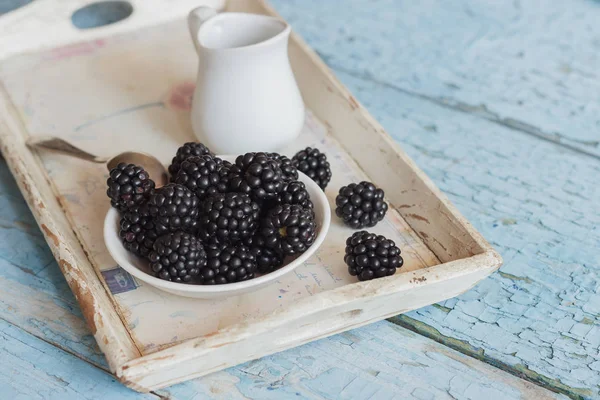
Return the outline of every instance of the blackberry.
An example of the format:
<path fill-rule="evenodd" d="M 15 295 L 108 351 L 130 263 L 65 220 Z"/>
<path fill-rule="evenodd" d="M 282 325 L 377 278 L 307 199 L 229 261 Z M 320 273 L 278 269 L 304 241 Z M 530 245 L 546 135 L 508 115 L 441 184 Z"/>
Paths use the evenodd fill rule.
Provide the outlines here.
<path fill-rule="evenodd" d="M 298 205 L 283 204 L 277 206 L 268 212 L 267 216 L 262 222 L 259 234 L 265 238 L 265 246 L 276 250 L 285 255 L 290 255 L 302 253 L 314 242 L 316 235 L 316 225 L 313 214 L 310 210 L 304 208 Z"/>
<path fill-rule="evenodd" d="M 391 275 L 395 273 L 396 269 L 401 268 L 403 264 L 403 260 L 400 255 L 401 251 L 392 240 L 387 239 L 383 236 L 365 231 L 360 231 L 355 233 L 347 239 L 346 244 L 344 261 L 348 266 L 349 273 L 353 276 L 357 276 L 360 281 L 364 281 Z"/>
<path fill-rule="evenodd" d="M 214 244 L 206 246 L 207 256 L 207 264 L 200 272 L 200 280 L 204 285 L 223 284 L 237 282 L 254 278 L 257 267 L 255 258 L 247 246 L 239 245 L 227 245 Z"/>
<path fill-rule="evenodd" d="M 158 237 L 154 223 L 149 213 L 149 208 L 145 205 L 137 206 L 123 213 L 120 223 L 120 231 L 119 233 L 125 249 L 139 256 L 146 257 L 152 249 L 154 243 Z"/>
<path fill-rule="evenodd" d="M 259 211 L 259 207 L 257 203 L 251 200 L 248 195 L 240 193 L 225 193 L 209 197 L 203 203 L 200 210 L 199 225 L 199 236 L 203 241 L 207 241 L 212 238 L 216 238 L 218 242 L 223 243 L 235 242 L 251 236 L 258 227 Z"/>
<path fill-rule="evenodd" d="M 374 226 L 383 219 L 388 209 L 388 205 L 384 201 L 384 190 L 377 188 L 374 184 L 364 181 L 357 184 L 353 183 L 340 189 L 336 199 L 336 215 L 342 219 L 344 223 L 352 228 L 357 229 Z"/>
<path fill-rule="evenodd" d="M 284 180 L 291 181 L 298 180 L 298 173 L 297 169 L 293 164 L 292 160 L 290 160 L 287 156 L 276 153 L 265 153 L 277 162 L 282 171 Z"/>
<path fill-rule="evenodd" d="M 331 179 L 332 175 L 329 162 L 328 163 L 326 155 L 315 148 L 307 147 L 307 148 L 298 152 L 292 159 L 293 164 L 297 169 L 305 174 L 318 184 L 321 189 L 325 189 Z"/>
<path fill-rule="evenodd" d="M 199 200 L 189 189 L 184 186 L 175 183 L 171 183 L 156 190 L 150 197 L 148 204 L 149 212 L 155 223 L 156 230 L 159 235 L 180 230 L 187 232 L 195 232 L 197 225 L 197 219 L 199 211 Z"/>
<path fill-rule="evenodd" d="M 148 257 L 150 261 L 150 268 L 158 278 L 175 282 L 190 283 L 200 272 L 207 264 L 207 260 L 206 253 L 200 240 L 192 235 L 181 231 L 167 234 L 160 237 L 155 241 L 153 248 Z"/>
<path fill-rule="evenodd" d="M 301 206 L 306 209 L 313 210 L 314 206 L 307 191 L 304 183 L 299 181 L 293 181 L 288 183 L 284 186 L 284 190 L 279 194 L 278 199 L 278 204 L 289 204 L 291 205 L 296 204 Z"/>
<path fill-rule="evenodd" d="M 172 162 L 168 169 L 171 176 L 171 181 L 174 182 L 178 173 L 182 163 L 189 157 L 193 156 L 212 155 L 214 154 L 203 144 L 198 142 L 188 142 L 178 148 L 175 156 L 172 160 Z"/>
<path fill-rule="evenodd" d="M 174 180 L 175 183 L 183 185 L 189 189 L 202 201 L 207 197 L 218 193 L 222 193 L 226 192 L 228 183 L 226 175 L 228 171 L 222 159 L 208 155 L 191 156 L 181 163 L 180 168 Z"/>
<path fill-rule="evenodd" d="M 150 179 L 149 175 L 142 167 L 131 164 L 120 163 L 110 171 L 107 181 L 107 195 L 111 200 L 111 205 L 122 212 L 137 205 L 139 205 L 146 201 L 148 196 L 151 194 L 155 187 L 155 183 Z"/>
<path fill-rule="evenodd" d="M 245 240 L 245 244 L 249 247 L 250 251 L 256 259 L 257 267 L 257 272 L 264 274 L 269 273 L 277 269 L 283 265 L 284 258 L 282 254 L 273 249 L 266 247 L 265 242 L 265 238 L 259 235 L 255 235 Z"/>
<path fill-rule="evenodd" d="M 276 198 L 278 194 L 282 191 L 284 182 L 283 173 L 277 161 L 270 157 L 265 153 L 260 152 L 258 153 L 248 153 L 238 156 L 234 164 L 230 169 L 229 177 L 230 191 L 244 193 L 250 195 L 254 201 L 272 200 Z"/>

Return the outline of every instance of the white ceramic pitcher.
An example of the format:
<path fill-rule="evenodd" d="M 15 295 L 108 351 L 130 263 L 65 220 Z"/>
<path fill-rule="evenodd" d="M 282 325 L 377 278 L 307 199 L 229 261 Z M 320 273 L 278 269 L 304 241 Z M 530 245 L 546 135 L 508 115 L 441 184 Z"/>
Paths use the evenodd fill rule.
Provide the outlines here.
<path fill-rule="evenodd" d="M 274 151 L 280 149 L 298 136 L 304 123 L 304 104 L 290 65 L 288 54 L 288 40 L 291 30 L 289 25 L 275 18 L 261 15 L 238 13 L 217 13 L 213 8 L 199 7 L 190 12 L 188 20 L 191 35 L 199 55 L 198 77 L 192 105 L 192 126 L 196 136 L 218 154 L 240 154 L 251 151 Z"/>

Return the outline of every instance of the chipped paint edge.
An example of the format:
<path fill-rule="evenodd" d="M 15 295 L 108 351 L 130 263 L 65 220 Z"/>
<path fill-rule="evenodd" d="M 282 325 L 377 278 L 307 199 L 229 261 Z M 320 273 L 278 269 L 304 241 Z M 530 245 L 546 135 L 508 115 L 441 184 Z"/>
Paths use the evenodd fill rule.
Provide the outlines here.
<path fill-rule="evenodd" d="M 118 366 L 141 355 L 129 336 L 128 332 L 115 310 L 110 296 L 100 282 L 80 243 L 74 235 L 71 227 L 47 180 L 46 174 L 38 159 L 27 149 L 24 140 L 24 130 L 20 120 L 9 99 L 4 87 L 0 85 L 0 127 L 0 150 L 47 242 L 69 286 L 77 299 L 85 319 L 102 352 L 105 354 L 110 369 L 113 373 Z"/>

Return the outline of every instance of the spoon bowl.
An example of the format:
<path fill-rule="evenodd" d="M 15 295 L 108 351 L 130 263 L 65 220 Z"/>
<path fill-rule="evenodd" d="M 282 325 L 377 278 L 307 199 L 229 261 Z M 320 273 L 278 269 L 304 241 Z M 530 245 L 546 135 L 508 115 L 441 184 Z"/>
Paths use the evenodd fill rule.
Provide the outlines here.
<path fill-rule="evenodd" d="M 168 176 L 167 171 L 161 162 L 157 158 L 146 153 L 140 152 L 129 151 L 118 154 L 107 161 L 106 164 L 109 171 L 116 167 L 119 163 L 134 164 L 140 166 L 146 171 L 155 183 L 156 188 L 162 187 L 168 183 Z"/>

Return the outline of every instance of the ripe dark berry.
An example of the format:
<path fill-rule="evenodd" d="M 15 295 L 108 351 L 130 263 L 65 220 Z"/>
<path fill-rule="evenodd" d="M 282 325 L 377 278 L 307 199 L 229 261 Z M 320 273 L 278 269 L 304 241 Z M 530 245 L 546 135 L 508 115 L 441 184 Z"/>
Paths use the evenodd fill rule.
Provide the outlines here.
<path fill-rule="evenodd" d="M 201 241 L 192 235 L 181 231 L 170 233 L 160 237 L 154 243 L 153 250 L 148 257 L 150 261 L 150 268 L 158 278 L 170 281 L 177 282 L 190 283 L 194 277 L 198 276 L 202 268 L 206 266 L 207 260 L 206 253 L 202 245 Z"/>
<path fill-rule="evenodd" d="M 199 208 L 199 200 L 189 189 L 184 186 L 173 183 L 169 184 L 156 190 L 150 197 L 148 204 L 150 214 L 154 220 L 157 232 L 159 235 L 180 230 L 191 233 L 196 231 Z"/>
<path fill-rule="evenodd" d="M 177 151 L 175 156 L 172 160 L 172 162 L 169 168 L 169 172 L 171 176 L 171 181 L 174 182 L 174 181 L 183 161 L 184 161 L 189 157 L 193 156 L 212 155 L 212 153 L 204 144 L 197 142 L 188 142 L 181 146 Z"/>
<path fill-rule="evenodd" d="M 316 237 L 316 225 L 312 211 L 297 205 L 283 204 L 285 205 L 279 205 L 269 211 L 267 215 L 261 223 L 260 234 L 265 240 L 265 246 L 276 250 L 286 255 L 290 255 L 302 253 L 313 243 Z"/>
<path fill-rule="evenodd" d="M 175 178 L 174 182 L 185 186 L 193 192 L 198 198 L 201 201 L 210 196 L 219 193 L 223 193 L 227 191 L 228 182 L 227 179 L 227 169 L 222 159 L 208 155 L 192 156 L 183 161 Z"/>
<path fill-rule="evenodd" d="M 347 239 L 346 244 L 344 261 L 348 266 L 349 273 L 353 276 L 357 276 L 360 281 L 364 281 L 391 275 L 394 274 L 397 268 L 401 268 L 403 264 L 403 260 L 400 255 L 401 251 L 392 240 L 389 240 L 383 236 L 370 233 L 366 231 L 360 231 L 355 233 Z"/>
<path fill-rule="evenodd" d="M 289 181 L 293 181 L 298 180 L 298 173 L 297 169 L 293 164 L 292 160 L 290 160 L 287 156 L 276 153 L 267 153 L 268 156 L 275 160 L 278 164 L 282 171 L 284 180 Z"/>
<path fill-rule="evenodd" d="M 388 209 L 388 205 L 384 201 L 384 191 L 378 188 L 372 183 L 364 181 L 358 184 L 353 183 L 340 189 L 338 196 L 336 198 L 336 215 L 342 219 L 344 223 L 352 228 L 357 229 L 374 226 L 383 219 Z"/>
<path fill-rule="evenodd" d="M 285 184 L 284 189 L 278 196 L 278 204 L 289 204 L 291 205 L 296 204 L 301 206 L 307 209 L 313 210 L 314 206 L 307 191 L 304 183 L 300 181 L 292 181 Z"/>
<path fill-rule="evenodd" d="M 144 203 L 155 188 L 155 183 L 150 179 L 149 175 L 142 167 L 131 164 L 120 163 L 110 171 L 107 181 L 107 195 L 111 200 L 111 205 L 122 212 L 137 205 Z"/>
<path fill-rule="evenodd" d="M 208 285 L 238 282 L 254 278 L 257 267 L 255 258 L 247 247 L 242 245 L 226 245 L 212 244 L 206 246 L 207 256 L 207 263 L 200 273 L 200 279 L 202 284 Z"/>
<path fill-rule="evenodd" d="M 269 273 L 277 269 L 283 265 L 284 258 L 282 254 L 273 249 L 266 247 L 265 242 L 265 238 L 260 235 L 255 235 L 245 240 L 245 243 L 249 248 L 256 260 L 258 272 L 264 274 Z"/>
<path fill-rule="evenodd" d="M 259 212 L 260 212 L 258 204 L 250 199 L 248 195 L 240 193 L 225 193 L 209 197 L 203 202 L 200 210 L 199 225 L 199 237 L 206 242 L 212 238 L 216 238 L 218 242 L 223 243 L 235 242 L 253 235 L 258 226 Z"/>
<path fill-rule="evenodd" d="M 124 246 L 128 250 L 139 256 L 146 257 L 152 249 L 154 243 L 158 237 L 153 220 L 150 216 L 148 207 L 145 204 L 140 206 L 136 206 L 129 210 L 123 213 L 120 222 L 120 236 Z"/>
<path fill-rule="evenodd" d="M 231 191 L 248 194 L 256 201 L 275 199 L 279 193 L 283 190 L 283 173 L 277 162 L 266 154 L 267 153 L 248 153 L 238 156 L 234 165 L 230 168 L 229 181 Z"/>
<path fill-rule="evenodd" d="M 332 175 L 329 162 L 328 163 L 326 155 L 315 148 L 307 147 L 307 148 L 298 152 L 292 159 L 293 165 L 295 165 L 297 169 L 307 175 L 323 189 L 326 187 L 330 180 Z"/>

